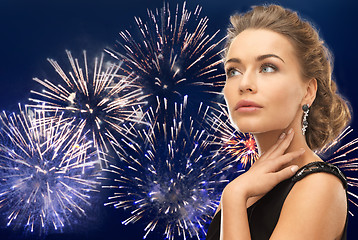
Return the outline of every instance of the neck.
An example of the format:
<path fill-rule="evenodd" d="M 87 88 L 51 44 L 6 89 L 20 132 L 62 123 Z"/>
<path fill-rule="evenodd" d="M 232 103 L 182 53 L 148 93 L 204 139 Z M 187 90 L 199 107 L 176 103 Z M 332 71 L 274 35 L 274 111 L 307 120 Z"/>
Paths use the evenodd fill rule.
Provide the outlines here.
<path fill-rule="evenodd" d="M 305 149 L 305 153 L 299 158 L 292 161 L 289 165 L 295 164 L 301 167 L 311 162 L 316 161 L 322 161 L 308 146 L 306 142 L 305 137 L 302 133 L 302 131 L 300 127 L 290 126 L 286 129 L 253 134 L 255 138 L 258 148 L 260 157 L 264 153 L 268 151 L 277 141 L 279 137 L 283 132 L 287 133 L 291 127 L 293 128 L 294 134 L 293 138 L 289 146 L 284 153 L 286 153 L 298 150 L 301 148 Z"/>

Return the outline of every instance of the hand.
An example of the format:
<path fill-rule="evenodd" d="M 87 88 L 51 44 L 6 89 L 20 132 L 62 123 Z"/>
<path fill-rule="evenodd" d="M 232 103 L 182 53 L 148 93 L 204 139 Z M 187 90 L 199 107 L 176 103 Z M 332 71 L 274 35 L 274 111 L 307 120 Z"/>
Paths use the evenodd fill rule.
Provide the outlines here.
<path fill-rule="evenodd" d="M 280 137 L 275 145 L 274 145 L 253 164 L 249 170 L 228 184 L 225 188 L 223 194 L 232 196 L 233 198 L 240 196 L 237 194 L 242 194 L 243 197 L 247 199 L 251 197 L 264 195 L 282 181 L 294 175 L 299 166 L 293 165 L 286 167 L 290 162 L 303 154 L 305 150 L 303 149 L 283 154 L 292 141 L 294 133 L 292 129 L 286 134 L 284 132 Z"/>

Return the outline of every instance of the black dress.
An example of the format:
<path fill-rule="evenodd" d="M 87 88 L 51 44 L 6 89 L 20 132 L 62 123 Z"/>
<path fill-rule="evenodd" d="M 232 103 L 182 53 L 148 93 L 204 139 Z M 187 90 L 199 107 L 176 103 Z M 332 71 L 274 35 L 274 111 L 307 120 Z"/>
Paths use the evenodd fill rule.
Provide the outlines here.
<path fill-rule="evenodd" d="M 247 209 L 250 231 L 252 240 L 268 240 L 273 232 L 279 218 L 282 207 L 287 196 L 294 185 L 298 181 L 310 174 L 318 172 L 325 172 L 330 173 L 338 177 L 342 182 L 346 190 L 347 187 L 347 182 L 345 177 L 341 171 L 335 166 L 331 164 L 323 162 L 313 162 L 299 169 L 293 177 L 280 183 L 264 196 Z M 220 240 L 220 235 L 221 211 L 219 211 L 212 220 L 208 230 L 206 240 Z M 347 239 L 347 219 L 342 240 Z"/>

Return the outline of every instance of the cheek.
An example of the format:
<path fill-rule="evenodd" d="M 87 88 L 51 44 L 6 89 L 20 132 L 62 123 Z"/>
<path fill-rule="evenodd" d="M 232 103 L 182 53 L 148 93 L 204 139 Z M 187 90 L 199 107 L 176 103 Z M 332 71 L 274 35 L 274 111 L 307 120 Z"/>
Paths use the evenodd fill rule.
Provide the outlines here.
<path fill-rule="evenodd" d="M 226 103 L 228 108 L 231 108 L 231 106 L 233 103 L 235 94 L 233 86 L 229 86 L 231 85 L 227 83 L 225 83 L 225 85 L 223 89 L 223 92 Z"/>
<path fill-rule="evenodd" d="M 270 104 L 272 104 L 274 110 L 278 116 L 276 117 L 282 118 L 283 121 L 292 121 L 295 116 L 296 116 L 298 108 L 300 107 L 301 98 L 300 89 L 298 88 L 292 88 L 292 86 L 286 86 L 286 88 L 282 89 L 281 89 L 274 94 L 271 95 L 271 99 L 274 101 Z"/>
<path fill-rule="evenodd" d="M 286 78 L 276 83 L 273 83 L 266 85 L 266 89 L 265 93 L 270 95 L 269 98 L 281 103 L 282 104 L 296 103 L 301 101 L 303 95 L 303 91 L 302 87 L 298 82 L 298 80 L 296 80 L 288 81 L 286 76 Z"/>

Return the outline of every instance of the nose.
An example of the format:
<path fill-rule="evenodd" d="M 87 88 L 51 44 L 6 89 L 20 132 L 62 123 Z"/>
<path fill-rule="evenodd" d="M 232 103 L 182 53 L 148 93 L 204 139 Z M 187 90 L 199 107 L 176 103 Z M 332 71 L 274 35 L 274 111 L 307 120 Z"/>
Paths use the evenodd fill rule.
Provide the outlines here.
<path fill-rule="evenodd" d="M 239 88 L 240 94 L 246 93 L 248 92 L 255 93 L 257 89 L 256 88 L 256 77 L 254 72 L 246 71 L 243 75 L 239 84 Z"/>

